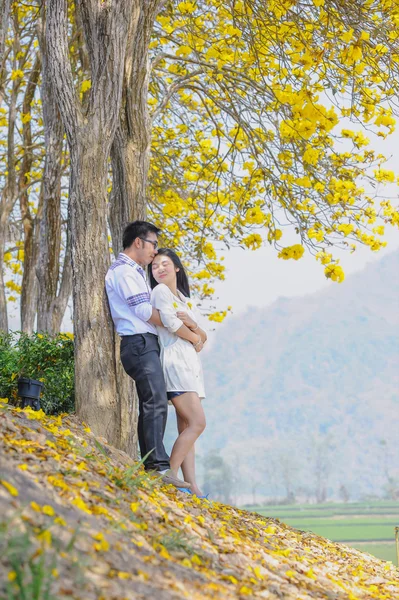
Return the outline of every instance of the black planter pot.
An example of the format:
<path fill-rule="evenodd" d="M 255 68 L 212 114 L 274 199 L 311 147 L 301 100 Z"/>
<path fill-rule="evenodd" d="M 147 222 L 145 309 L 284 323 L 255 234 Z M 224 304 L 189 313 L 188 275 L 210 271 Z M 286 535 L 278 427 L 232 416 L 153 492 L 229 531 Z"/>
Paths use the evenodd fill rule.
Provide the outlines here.
<path fill-rule="evenodd" d="M 21 399 L 21 408 L 25 408 L 29 406 L 34 410 L 40 410 L 40 396 L 41 392 L 44 387 L 44 383 L 30 378 L 22 377 L 18 379 L 18 395 Z"/>

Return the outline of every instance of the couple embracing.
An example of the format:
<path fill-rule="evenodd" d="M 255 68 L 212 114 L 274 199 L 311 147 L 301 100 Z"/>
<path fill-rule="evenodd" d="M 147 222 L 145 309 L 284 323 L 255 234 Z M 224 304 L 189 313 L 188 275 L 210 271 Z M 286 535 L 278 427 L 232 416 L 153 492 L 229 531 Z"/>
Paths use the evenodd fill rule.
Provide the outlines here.
<path fill-rule="evenodd" d="M 205 417 L 201 401 L 205 397 L 202 370 L 199 354 L 207 338 L 206 334 L 198 325 L 198 313 L 190 294 L 188 279 L 178 255 L 172 249 L 158 248 L 158 237 L 160 230 L 153 224 L 143 221 L 136 221 L 127 225 L 123 234 L 123 250 L 107 272 L 106 279 L 106 289 L 112 316 L 117 333 L 121 336 L 121 361 L 126 373 L 135 380 L 139 401 L 138 436 L 141 456 L 146 470 L 158 472 L 164 482 L 201 497 L 202 493 L 196 482 L 194 444 L 205 428 Z M 168 399 L 174 406 L 176 411 L 178 435 L 169 458 L 165 450 L 163 442 L 168 410 Z M 184 480 L 178 478 L 178 468 L 182 469 Z M 148 284 L 145 271 L 148 266 Z"/>

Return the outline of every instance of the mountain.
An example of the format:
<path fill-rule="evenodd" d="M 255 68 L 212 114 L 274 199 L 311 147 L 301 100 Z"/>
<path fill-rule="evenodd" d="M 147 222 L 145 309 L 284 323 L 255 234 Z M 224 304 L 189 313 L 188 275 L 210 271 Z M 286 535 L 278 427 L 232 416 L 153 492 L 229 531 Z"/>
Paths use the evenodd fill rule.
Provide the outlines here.
<path fill-rule="evenodd" d="M 240 495 L 256 490 L 259 495 L 280 497 L 300 495 L 321 500 L 342 494 L 353 498 L 366 495 L 394 495 L 399 488 L 399 302 L 399 251 L 369 265 L 363 271 L 350 276 L 343 284 L 333 284 L 321 292 L 297 298 L 280 298 L 272 305 L 265 308 L 252 308 L 242 315 L 229 319 L 218 333 L 210 351 L 203 355 L 207 394 L 206 400 L 207 428 L 198 444 L 200 456 L 215 450 L 229 463 L 240 483 Z"/>

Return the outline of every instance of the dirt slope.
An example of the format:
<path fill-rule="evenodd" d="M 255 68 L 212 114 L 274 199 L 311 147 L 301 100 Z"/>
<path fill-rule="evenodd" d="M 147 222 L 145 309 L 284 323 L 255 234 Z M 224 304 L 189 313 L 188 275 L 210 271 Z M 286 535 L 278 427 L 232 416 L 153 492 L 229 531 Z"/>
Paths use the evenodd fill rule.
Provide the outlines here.
<path fill-rule="evenodd" d="M 73 417 L 46 417 L 42 412 L 20 411 L 0 402 L 0 598 L 47 600 L 69 598 L 91 600 L 151 599 L 164 600 L 183 598 L 206 600 L 241 598 L 286 599 L 294 600 L 321 599 L 338 600 L 399 599 L 399 571 L 390 564 L 340 544 L 330 542 L 315 535 L 294 530 L 276 520 L 186 495 L 149 477 L 123 453 L 99 440 Z"/>

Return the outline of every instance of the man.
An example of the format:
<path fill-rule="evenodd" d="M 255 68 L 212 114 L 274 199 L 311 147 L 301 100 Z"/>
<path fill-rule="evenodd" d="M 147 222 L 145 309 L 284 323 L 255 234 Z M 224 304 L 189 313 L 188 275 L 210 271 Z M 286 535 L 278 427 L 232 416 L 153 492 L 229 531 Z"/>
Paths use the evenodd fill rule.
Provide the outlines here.
<path fill-rule="evenodd" d="M 162 326 L 158 311 L 150 305 L 150 290 L 147 284 L 144 268 L 150 264 L 157 253 L 159 228 L 145 221 L 136 221 L 127 225 L 123 234 L 123 250 L 107 272 L 106 279 L 106 289 L 112 316 L 117 333 L 121 336 L 121 359 L 124 369 L 135 380 L 139 401 L 138 435 L 141 457 L 148 455 L 144 463 L 146 470 L 158 471 L 164 482 L 183 488 L 189 488 L 190 484 L 176 477 L 170 469 L 169 458 L 165 450 L 163 442 L 168 409 L 166 388 L 161 364 L 156 325 Z"/>

